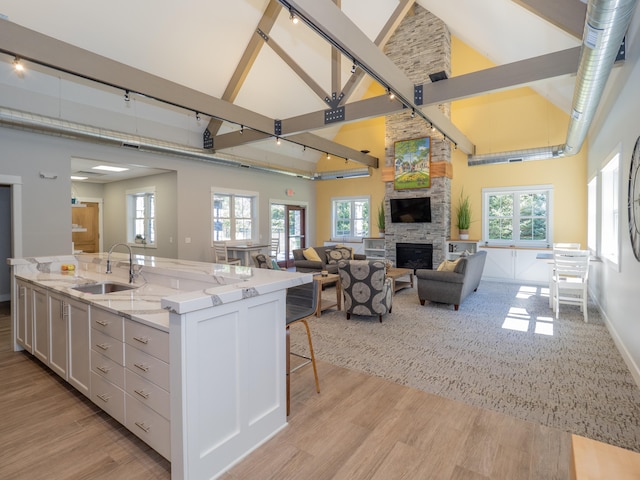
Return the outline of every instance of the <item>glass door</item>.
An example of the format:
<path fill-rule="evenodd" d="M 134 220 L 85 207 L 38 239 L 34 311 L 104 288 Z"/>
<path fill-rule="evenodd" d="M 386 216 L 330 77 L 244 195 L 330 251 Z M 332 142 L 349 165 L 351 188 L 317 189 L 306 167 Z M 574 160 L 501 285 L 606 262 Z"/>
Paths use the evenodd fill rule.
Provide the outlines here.
<path fill-rule="evenodd" d="M 286 268 L 294 266 L 292 250 L 306 247 L 305 235 L 306 215 L 306 208 L 302 206 L 278 204 L 272 204 L 271 209 L 271 236 L 274 244 L 277 244 L 277 249 L 273 247 L 272 251 L 277 251 L 276 258 L 279 266 Z"/>

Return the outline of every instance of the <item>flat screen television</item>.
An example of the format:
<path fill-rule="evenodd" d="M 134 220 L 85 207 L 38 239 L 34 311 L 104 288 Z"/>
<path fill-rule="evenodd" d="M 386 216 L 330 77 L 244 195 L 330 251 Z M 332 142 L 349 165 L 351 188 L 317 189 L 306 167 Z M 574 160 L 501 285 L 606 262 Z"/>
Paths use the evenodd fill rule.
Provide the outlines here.
<path fill-rule="evenodd" d="M 409 197 L 407 198 L 395 198 L 390 199 L 391 219 L 392 223 L 424 223 L 431 222 L 431 218 L 430 197 Z"/>

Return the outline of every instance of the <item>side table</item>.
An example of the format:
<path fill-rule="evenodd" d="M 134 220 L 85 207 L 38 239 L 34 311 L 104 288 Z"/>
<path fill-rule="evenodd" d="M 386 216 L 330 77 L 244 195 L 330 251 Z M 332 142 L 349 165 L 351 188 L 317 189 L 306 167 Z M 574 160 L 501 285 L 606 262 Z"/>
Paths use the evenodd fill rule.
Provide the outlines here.
<path fill-rule="evenodd" d="M 322 287 L 335 284 L 336 294 L 336 300 L 335 302 L 331 300 L 322 298 L 322 288 L 318 288 L 318 298 L 316 316 L 320 317 L 323 310 L 336 306 L 338 311 L 342 309 L 342 297 L 340 276 L 337 274 L 327 274 L 325 277 L 321 274 L 316 274 L 313 278 L 320 281 Z"/>

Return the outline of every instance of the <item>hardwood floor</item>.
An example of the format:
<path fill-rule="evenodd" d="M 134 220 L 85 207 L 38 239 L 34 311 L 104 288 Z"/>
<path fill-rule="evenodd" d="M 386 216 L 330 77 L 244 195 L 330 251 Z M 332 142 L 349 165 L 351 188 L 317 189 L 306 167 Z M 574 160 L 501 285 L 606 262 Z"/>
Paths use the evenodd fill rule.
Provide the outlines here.
<path fill-rule="evenodd" d="M 316 394 L 312 371 L 307 367 L 293 373 L 291 414 L 288 427 L 222 476 L 223 480 L 320 479 L 425 479 L 470 480 L 565 479 L 569 478 L 570 434 L 408 388 L 373 376 L 318 362 L 322 393 Z M 0 479 L 170 479 L 170 464 L 30 355 L 0 350 Z M 8 329 L 2 329 L 7 316 L 0 316 L 0 337 L 8 335 Z"/>

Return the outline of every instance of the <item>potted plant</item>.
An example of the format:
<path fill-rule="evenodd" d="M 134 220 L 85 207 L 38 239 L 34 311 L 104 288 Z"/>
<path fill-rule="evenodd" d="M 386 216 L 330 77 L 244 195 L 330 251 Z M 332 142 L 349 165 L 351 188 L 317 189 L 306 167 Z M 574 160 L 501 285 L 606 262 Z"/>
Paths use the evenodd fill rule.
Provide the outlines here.
<path fill-rule="evenodd" d="M 459 238 L 462 240 L 467 240 L 469 237 L 468 231 L 470 226 L 471 220 L 471 212 L 470 201 L 469 196 L 464 194 L 463 189 L 461 191 L 456 213 L 457 217 L 457 226 L 459 230 Z"/>
<path fill-rule="evenodd" d="M 379 206 L 378 211 L 377 224 L 380 234 L 381 237 L 384 237 L 385 229 L 385 217 L 384 204 L 384 200 L 382 200 Z"/>
<path fill-rule="evenodd" d="M 141 244 L 145 243 L 145 239 L 144 238 L 141 234 L 137 234 L 135 238 L 135 243 L 137 244 Z"/>

